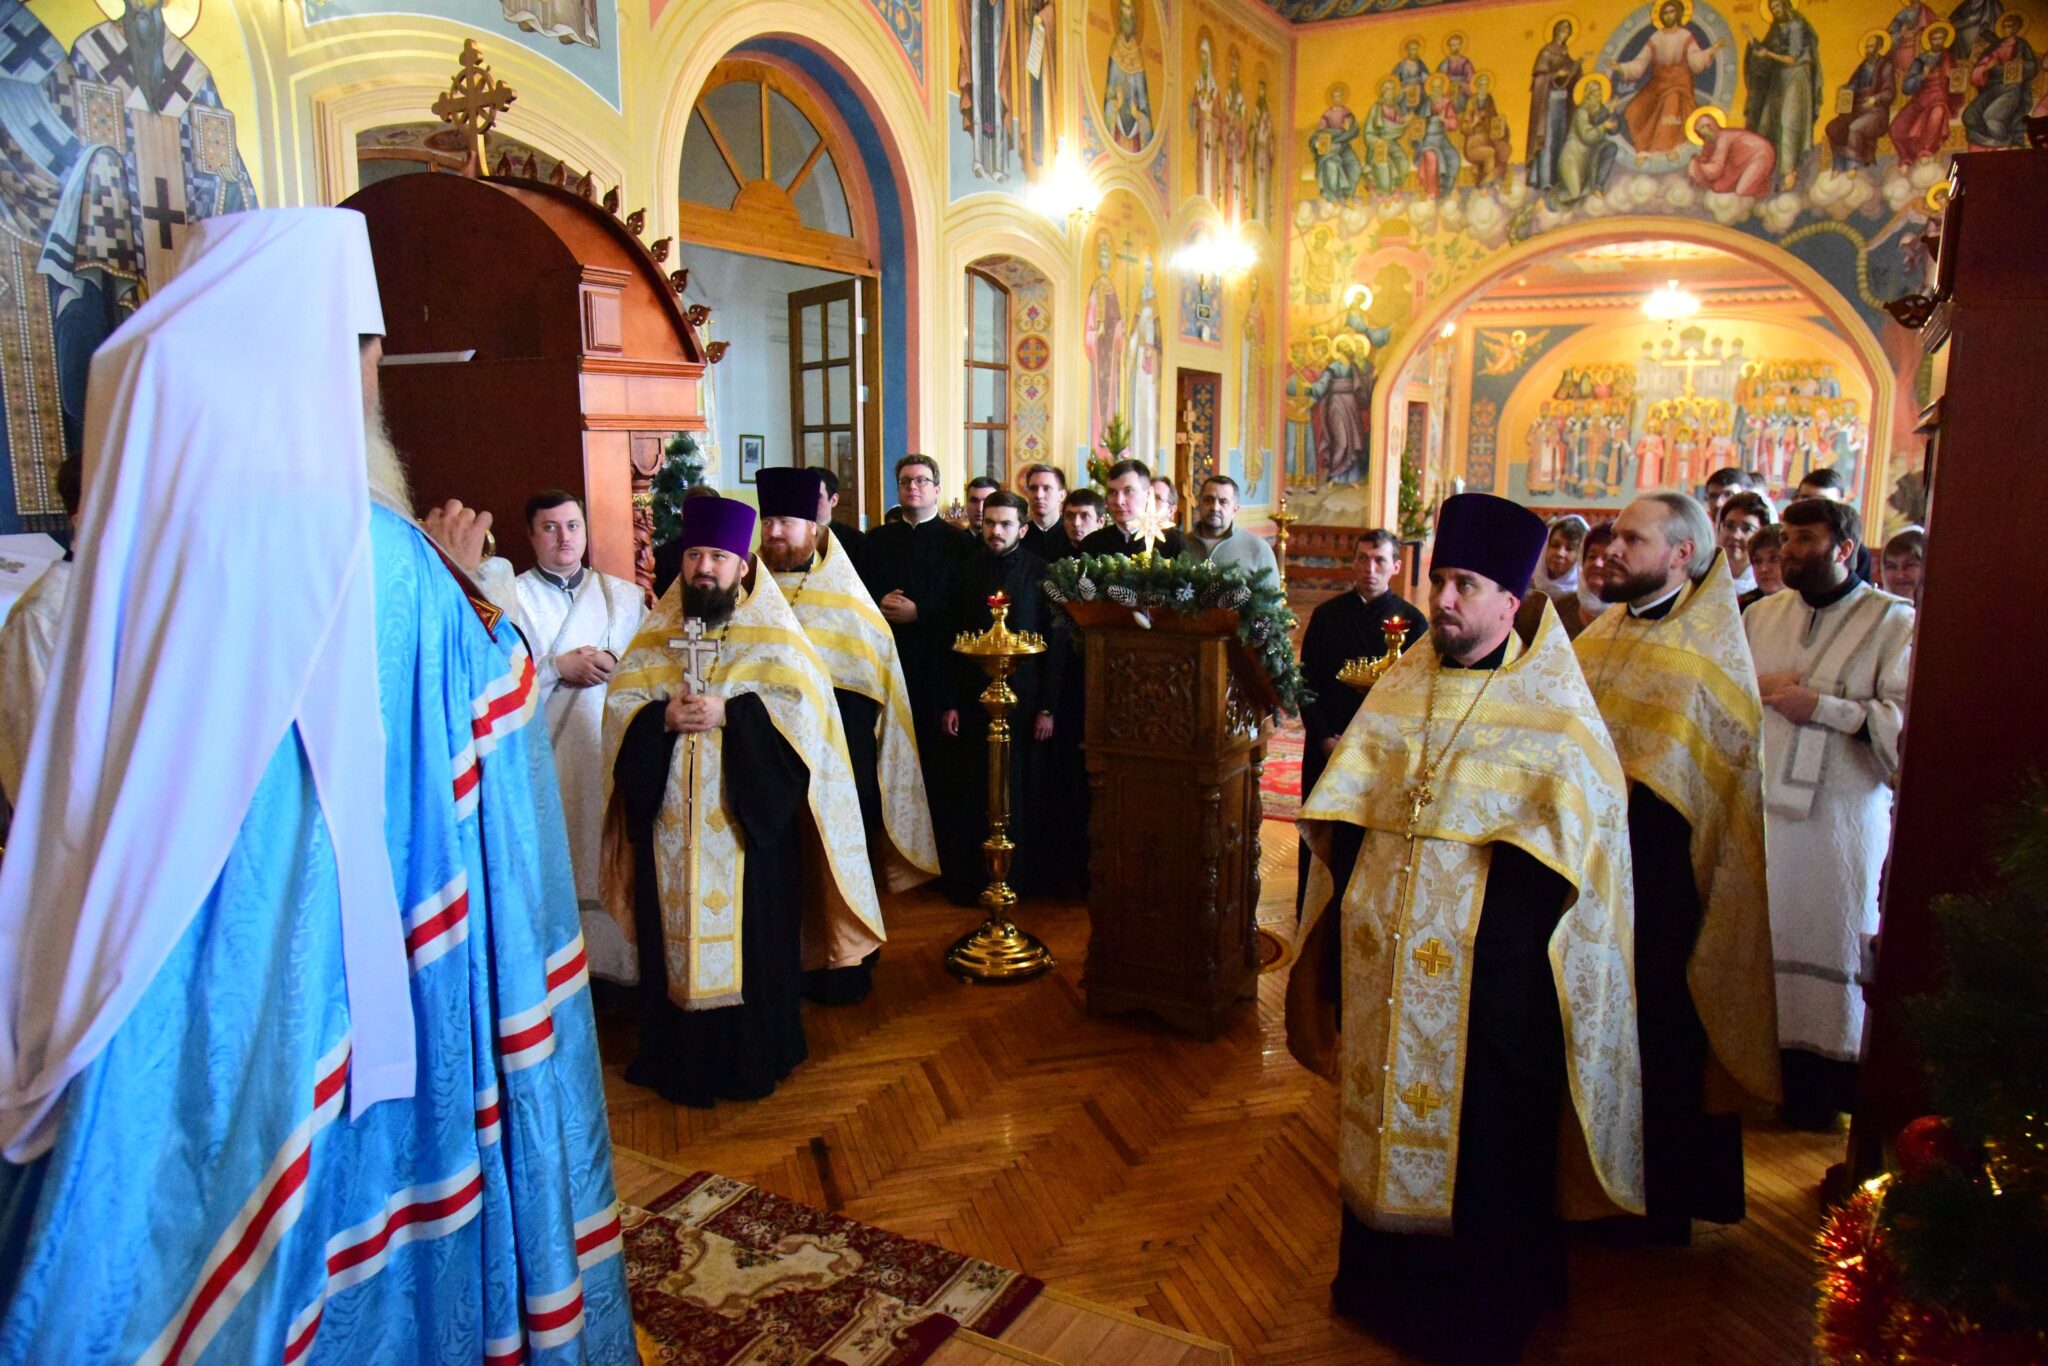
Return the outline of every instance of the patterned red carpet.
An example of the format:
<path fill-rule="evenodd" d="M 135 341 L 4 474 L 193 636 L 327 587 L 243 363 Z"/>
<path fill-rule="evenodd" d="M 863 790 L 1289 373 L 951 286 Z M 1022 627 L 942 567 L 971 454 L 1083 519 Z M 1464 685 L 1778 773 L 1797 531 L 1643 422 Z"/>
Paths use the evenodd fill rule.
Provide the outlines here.
<path fill-rule="evenodd" d="M 1304 732 L 1299 719 L 1290 719 L 1271 735 L 1261 780 L 1261 787 L 1264 817 L 1270 820 L 1295 821 L 1303 798 L 1301 787 Z"/>
<path fill-rule="evenodd" d="M 741 1362 L 821 1360 L 840 1366 L 916 1366 L 961 1327 L 992 1337 L 1002 1332 L 1044 1287 L 1034 1278 L 804 1205 L 712 1173 L 698 1171 L 640 1209 L 627 1207 L 623 1215 L 627 1278 L 643 1361 L 648 1366 L 720 1366 Z"/>

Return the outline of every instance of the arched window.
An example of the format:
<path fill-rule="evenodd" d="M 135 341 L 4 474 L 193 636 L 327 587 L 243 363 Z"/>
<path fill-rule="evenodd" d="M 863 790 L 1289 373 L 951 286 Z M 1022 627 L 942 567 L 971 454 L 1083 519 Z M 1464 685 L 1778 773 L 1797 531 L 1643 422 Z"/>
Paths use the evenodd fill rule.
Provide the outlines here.
<path fill-rule="evenodd" d="M 964 437 L 968 477 L 987 475 L 1008 488 L 1010 380 L 1010 290 L 992 275 L 971 267 L 966 272 L 967 344 L 965 354 L 965 412 Z"/>
<path fill-rule="evenodd" d="M 776 67 L 749 59 L 731 59 L 717 65 L 694 105 L 684 143 L 678 182 L 683 236 L 710 245 L 863 274 L 874 270 L 875 255 L 864 235 L 858 163 L 838 141 L 834 128 L 807 88 Z"/>

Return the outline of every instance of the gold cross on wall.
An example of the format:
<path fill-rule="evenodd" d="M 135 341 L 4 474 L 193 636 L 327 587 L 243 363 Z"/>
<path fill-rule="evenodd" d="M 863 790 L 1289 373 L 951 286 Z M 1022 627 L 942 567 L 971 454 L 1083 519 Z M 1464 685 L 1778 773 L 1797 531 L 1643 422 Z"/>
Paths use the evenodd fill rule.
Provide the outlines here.
<path fill-rule="evenodd" d="M 1444 1096 L 1429 1081 L 1418 1081 L 1410 1084 L 1398 1097 L 1423 1121 L 1427 1121 L 1434 1110 L 1447 1104 Z"/>
<path fill-rule="evenodd" d="M 1412 956 L 1415 962 L 1422 967 L 1428 977 L 1433 979 L 1455 966 L 1457 960 L 1447 952 L 1440 939 L 1433 937 L 1420 947 L 1414 950 Z"/>

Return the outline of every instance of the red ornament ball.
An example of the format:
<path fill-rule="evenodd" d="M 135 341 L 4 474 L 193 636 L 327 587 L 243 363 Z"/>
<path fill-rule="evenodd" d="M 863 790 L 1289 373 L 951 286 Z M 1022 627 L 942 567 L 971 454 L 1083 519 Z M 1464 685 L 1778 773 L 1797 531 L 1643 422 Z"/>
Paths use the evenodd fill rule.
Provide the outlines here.
<path fill-rule="evenodd" d="M 1929 1115 L 1911 1121 L 1900 1133 L 1895 1144 L 1899 1172 L 1906 1180 L 1918 1180 L 1943 1167 L 1961 1167 L 1968 1164 L 1970 1156 L 1966 1147 L 1945 1118 Z"/>

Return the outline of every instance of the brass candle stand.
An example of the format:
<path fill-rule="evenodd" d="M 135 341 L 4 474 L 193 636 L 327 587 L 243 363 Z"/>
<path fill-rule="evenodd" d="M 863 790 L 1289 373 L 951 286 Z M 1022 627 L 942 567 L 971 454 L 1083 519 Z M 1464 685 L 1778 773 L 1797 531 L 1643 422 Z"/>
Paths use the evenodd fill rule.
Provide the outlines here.
<path fill-rule="evenodd" d="M 979 899 L 986 916 L 980 928 L 956 941 L 947 952 L 947 968 L 969 980 L 987 982 L 1019 981 L 1038 976 L 1056 965 L 1042 941 L 1018 928 L 1011 919 L 1018 897 L 1007 881 L 1015 846 L 1010 837 L 1010 736 L 1008 716 L 1017 699 L 1008 682 L 1019 658 L 1045 652 L 1045 641 L 1034 633 L 1010 631 L 1006 619 L 1010 604 L 1007 594 L 999 592 L 988 598 L 994 621 L 985 632 L 960 632 L 953 649 L 976 659 L 990 675 L 990 683 L 978 698 L 989 716 L 987 801 L 989 833 L 983 844 L 989 880 Z"/>
<path fill-rule="evenodd" d="M 1348 661 L 1337 674 L 1338 681 L 1362 693 L 1366 692 L 1398 662 L 1405 648 L 1408 624 L 1406 617 L 1394 616 L 1382 622 L 1384 653 L 1378 657 L 1362 656 Z"/>
<path fill-rule="evenodd" d="M 1293 524 L 1299 520 L 1299 515 L 1290 511 L 1287 498 L 1283 492 L 1272 518 L 1276 526 L 1275 556 L 1278 570 L 1277 577 L 1283 590 L 1286 588 L 1289 568 L 1289 551 L 1290 531 Z"/>

